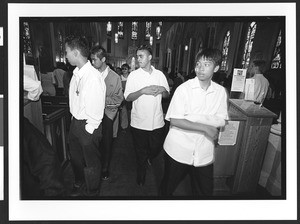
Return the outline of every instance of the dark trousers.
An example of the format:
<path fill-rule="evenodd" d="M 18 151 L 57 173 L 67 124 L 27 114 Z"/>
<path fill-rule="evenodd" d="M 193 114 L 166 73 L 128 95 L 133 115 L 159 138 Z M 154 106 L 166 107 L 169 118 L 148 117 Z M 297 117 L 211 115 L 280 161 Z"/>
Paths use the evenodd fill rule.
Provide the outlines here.
<path fill-rule="evenodd" d="M 98 149 L 100 140 L 102 136 L 102 125 L 100 124 L 98 128 L 94 130 L 93 134 L 88 133 L 85 129 L 86 120 L 78 120 L 73 118 L 71 122 L 69 134 L 69 141 L 71 160 L 71 164 L 74 172 L 75 178 L 75 182 L 84 182 L 86 177 L 84 173 L 85 168 L 93 168 L 98 175 L 100 180 L 100 172 L 101 168 L 100 159 L 100 154 Z"/>
<path fill-rule="evenodd" d="M 164 138 L 164 127 L 150 131 L 138 129 L 133 127 L 131 127 L 132 135 L 135 148 L 137 163 L 137 168 L 138 174 L 140 173 L 141 174 L 145 173 L 147 164 L 147 159 L 151 160 L 157 156 L 162 149 Z"/>
<path fill-rule="evenodd" d="M 171 196 L 176 189 L 179 184 L 184 178 L 188 174 L 190 175 L 193 192 L 193 194 L 197 195 L 201 195 L 210 196 L 213 194 L 213 163 L 207 166 L 199 167 L 193 167 L 195 166 L 180 163 L 171 158 L 166 152 L 165 154 L 165 171 L 163 179 L 161 185 L 161 194 L 164 196 Z"/>
<path fill-rule="evenodd" d="M 113 120 L 111 120 L 105 113 L 102 122 L 102 137 L 100 150 L 102 161 L 102 171 L 107 171 L 109 167 L 110 162 L 112 153 L 113 133 Z"/>

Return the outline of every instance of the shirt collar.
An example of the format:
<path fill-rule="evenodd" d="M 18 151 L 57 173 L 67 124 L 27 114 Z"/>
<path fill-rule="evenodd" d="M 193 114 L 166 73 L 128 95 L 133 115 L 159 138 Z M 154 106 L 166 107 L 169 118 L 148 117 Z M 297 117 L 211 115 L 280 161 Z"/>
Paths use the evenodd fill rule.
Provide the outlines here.
<path fill-rule="evenodd" d="M 192 83 L 191 86 L 194 90 L 194 88 L 198 88 L 202 89 L 200 85 L 200 83 L 198 78 L 196 75 L 196 77 L 192 79 Z M 208 92 L 206 93 L 212 92 L 216 90 L 216 84 L 212 81 L 211 80 L 210 85 L 206 91 Z"/>
<path fill-rule="evenodd" d="M 256 74 L 252 77 L 259 76 L 263 76 L 263 74 L 257 73 L 259 74 Z"/>
<path fill-rule="evenodd" d="M 151 65 L 152 72 L 150 73 L 146 72 L 144 69 L 140 68 L 138 69 L 145 73 L 151 75 L 154 71 L 155 73 L 156 68 L 155 70 L 154 66 Z"/>
<path fill-rule="evenodd" d="M 73 73 L 77 79 L 78 78 L 81 79 L 84 75 L 85 74 L 87 69 L 89 69 L 90 66 L 92 66 L 90 62 L 91 61 L 87 61 L 87 62 L 80 70 L 77 66 L 74 70 Z"/>
<path fill-rule="evenodd" d="M 101 75 L 103 78 L 104 80 L 106 78 L 108 74 L 110 69 L 109 66 L 106 66 L 105 70 L 102 72 L 99 71 Z"/>

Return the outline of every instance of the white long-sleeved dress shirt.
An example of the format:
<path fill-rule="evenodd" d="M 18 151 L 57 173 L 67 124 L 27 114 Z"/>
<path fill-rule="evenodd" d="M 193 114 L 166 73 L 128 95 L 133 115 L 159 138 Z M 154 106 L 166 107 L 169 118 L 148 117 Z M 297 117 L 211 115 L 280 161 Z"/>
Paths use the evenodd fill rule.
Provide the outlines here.
<path fill-rule="evenodd" d="M 70 82 L 69 95 L 69 101 L 70 111 L 73 117 L 74 117 L 78 120 L 86 120 L 86 131 L 92 134 L 94 130 L 98 128 L 102 121 L 105 106 L 105 102 L 106 88 L 105 83 L 98 70 L 93 67 L 89 61 L 80 69 L 77 66 L 72 73 L 74 74 Z"/>
<path fill-rule="evenodd" d="M 42 83 L 38 80 L 37 75 L 35 71 L 34 66 L 24 64 L 24 78 L 23 82 L 24 90 L 28 92 L 27 94 L 27 98 L 30 100 L 35 101 L 39 100 L 40 96 L 43 91 L 41 84 Z"/>

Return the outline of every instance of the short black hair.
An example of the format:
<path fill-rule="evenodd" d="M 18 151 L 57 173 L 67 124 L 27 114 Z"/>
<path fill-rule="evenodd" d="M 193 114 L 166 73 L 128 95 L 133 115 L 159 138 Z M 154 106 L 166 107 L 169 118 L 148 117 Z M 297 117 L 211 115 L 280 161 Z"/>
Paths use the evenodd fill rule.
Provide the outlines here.
<path fill-rule="evenodd" d="M 168 67 L 163 67 L 163 72 L 169 73 L 168 72 Z"/>
<path fill-rule="evenodd" d="M 147 45 L 142 45 L 139 47 L 138 48 L 136 52 L 140 50 L 144 50 L 148 51 L 151 56 L 152 54 L 152 48 Z"/>
<path fill-rule="evenodd" d="M 123 68 L 126 67 L 129 71 L 130 67 L 127 63 L 123 63 L 125 64 L 122 64 L 121 68 Z"/>
<path fill-rule="evenodd" d="M 196 57 L 195 62 L 196 62 L 202 58 L 202 57 L 213 62 L 215 65 L 216 66 L 221 64 L 222 60 L 222 55 L 220 50 L 219 49 L 207 48 L 205 49 L 204 49 L 196 55 Z"/>
<path fill-rule="evenodd" d="M 89 43 L 87 39 L 83 36 L 75 36 L 71 35 L 66 38 L 65 42 L 72 50 L 77 49 L 79 50 L 82 55 L 83 56 L 88 58 L 89 56 Z"/>
<path fill-rule="evenodd" d="M 264 72 L 266 63 L 264 60 L 253 60 L 253 65 L 256 67 L 258 67 L 259 71 L 262 73 L 266 72 L 265 71 Z"/>
<path fill-rule="evenodd" d="M 100 59 L 102 59 L 104 56 L 107 60 L 107 53 L 105 49 L 101 46 L 100 45 L 96 45 L 91 49 L 90 53 L 95 55 Z"/>

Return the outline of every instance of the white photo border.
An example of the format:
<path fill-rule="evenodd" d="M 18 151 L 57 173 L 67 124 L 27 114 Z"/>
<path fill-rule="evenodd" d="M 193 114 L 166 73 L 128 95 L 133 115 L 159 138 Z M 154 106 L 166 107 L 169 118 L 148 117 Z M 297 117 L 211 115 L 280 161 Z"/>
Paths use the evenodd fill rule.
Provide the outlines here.
<path fill-rule="evenodd" d="M 72 4 L 48 4 L 8 3 L 8 78 L 9 150 L 8 160 L 9 178 L 9 221 L 28 220 L 297 220 L 297 174 L 296 121 L 296 12 L 296 3 L 272 3 L 217 3 L 209 4 L 200 3 L 186 4 L 180 3 L 148 4 Z M 191 200 L 176 201 L 172 200 L 105 200 L 101 201 L 85 200 L 78 201 L 74 200 L 48 201 L 28 201 L 20 200 L 19 191 L 19 148 L 20 144 L 19 133 L 19 96 L 19 66 L 17 52 L 19 52 L 19 17 L 102 17 L 121 16 L 125 17 L 140 16 L 163 16 L 169 16 L 286 16 L 286 84 L 289 88 L 286 88 L 286 131 L 286 146 L 287 150 L 286 157 L 286 180 L 287 186 L 286 200 L 203 200 L 199 201 Z"/>

